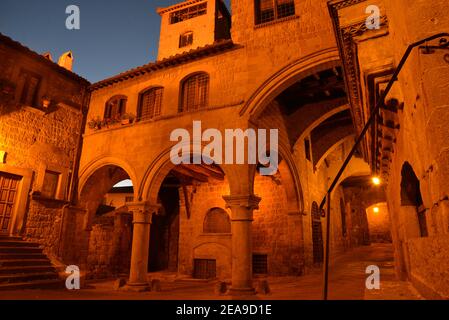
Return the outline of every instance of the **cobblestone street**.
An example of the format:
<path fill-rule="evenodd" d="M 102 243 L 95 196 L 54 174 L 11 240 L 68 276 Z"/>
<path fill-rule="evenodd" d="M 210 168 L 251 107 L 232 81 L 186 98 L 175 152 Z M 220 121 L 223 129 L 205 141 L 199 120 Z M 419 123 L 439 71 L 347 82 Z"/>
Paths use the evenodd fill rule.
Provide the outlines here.
<path fill-rule="evenodd" d="M 393 263 L 392 246 L 388 244 L 372 244 L 374 245 L 356 248 L 336 258 L 330 267 L 329 299 L 369 300 L 384 299 L 392 300 L 411 299 L 422 299 L 409 283 L 395 280 Z M 112 290 L 114 280 L 89 283 L 88 288 L 77 291 L 59 290 L 29 290 L 0 292 L 0 299 L 99 299 L 166 300 L 170 299 L 186 300 L 186 292 L 189 300 L 203 300 L 214 299 L 227 300 L 233 298 L 229 296 L 219 296 L 214 293 L 214 283 L 191 280 L 176 280 L 173 274 L 165 274 L 164 279 L 161 278 L 162 292 L 135 293 Z M 310 274 L 300 277 L 268 277 L 271 293 L 267 295 L 257 295 L 254 299 L 271 300 L 285 299 L 290 300 L 314 300 L 321 299 L 321 270 L 316 270 Z M 378 265 L 381 273 L 381 290 L 365 290 L 365 283 L 366 275 L 365 270 L 368 265 Z M 250 300 L 255 297 L 245 297 Z"/>

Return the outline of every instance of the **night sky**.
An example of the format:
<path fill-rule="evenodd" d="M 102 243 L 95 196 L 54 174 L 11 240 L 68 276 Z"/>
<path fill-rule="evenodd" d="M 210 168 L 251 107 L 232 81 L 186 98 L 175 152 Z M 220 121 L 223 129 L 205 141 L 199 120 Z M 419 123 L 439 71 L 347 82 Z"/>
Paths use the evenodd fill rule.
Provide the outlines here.
<path fill-rule="evenodd" d="M 147 63 L 156 59 L 159 37 L 160 17 L 156 12 L 156 7 L 165 7 L 183 1 L 179 0 L 63 0 L 0 0 L 0 32 L 8 36 L 39 53 L 50 51 L 55 61 L 65 51 L 72 50 L 75 59 L 73 71 L 91 81 L 95 82 L 127 70 Z M 69 30 L 64 26 L 68 16 L 65 12 L 68 5 L 77 5 L 80 9 L 80 30 Z M 225 1 L 229 9 L 229 0 Z"/>

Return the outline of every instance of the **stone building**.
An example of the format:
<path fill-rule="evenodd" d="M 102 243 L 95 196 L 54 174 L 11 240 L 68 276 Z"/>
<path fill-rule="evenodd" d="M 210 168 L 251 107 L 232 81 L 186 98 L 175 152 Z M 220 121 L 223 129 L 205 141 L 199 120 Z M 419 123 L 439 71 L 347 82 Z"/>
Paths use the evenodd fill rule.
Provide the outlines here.
<path fill-rule="evenodd" d="M 46 259 L 37 246 L 43 245 L 45 254 L 54 260 L 59 256 L 62 225 L 65 209 L 70 203 L 76 193 L 76 181 L 78 165 L 81 152 L 81 135 L 87 114 L 89 82 L 76 75 L 70 71 L 72 56 L 71 52 L 67 52 L 59 65 L 51 61 L 51 55 L 39 55 L 0 33 L 0 194 L 0 235 L 20 235 L 30 243 L 21 243 L 21 239 L 11 238 L 8 242 L 0 241 L 1 266 L 11 269 L 11 274 L 2 271 L 2 286 L 5 275 L 20 282 L 25 279 L 17 274 L 17 270 L 26 266 L 34 271 L 34 278 L 43 281 L 53 278 L 52 268 L 48 269 Z M 10 245 L 17 248 L 6 248 Z M 25 258 L 32 259 L 25 262 Z"/>
<path fill-rule="evenodd" d="M 148 288 L 148 272 L 174 272 L 178 278 L 219 279 L 230 283 L 230 294 L 254 294 L 253 278 L 269 276 L 300 276 L 323 266 L 324 211 L 320 211 L 319 205 L 349 153 L 409 43 L 448 29 L 445 1 L 408 3 L 404 0 L 277 0 L 231 1 L 232 16 L 221 0 L 188 0 L 157 11 L 162 16 L 158 60 L 90 85 L 88 107 L 81 154 L 72 171 L 77 177 L 71 187 L 72 203 L 59 209 L 59 236 L 43 235 L 41 241 L 48 253 L 54 253 L 49 239 L 57 239 L 58 247 L 55 259 L 64 265 L 76 264 L 88 279 L 129 275 L 127 288 L 139 291 Z M 416 49 L 407 63 L 362 143 L 351 159 L 332 194 L 330 208 L 330 259 L 351 248 L 376 242 L 394 241 L 397 275 L 410 280 L 429 297 L 448 297 L 449 284 L 439 276 L 448 272 L 447 168 L 447 130 L 444 124 L 447 117 L 447 57 L 437 50 L 433 55 L 423 55 Z M 213 160 L 173 164 L 170 154 L 177 142 L 170 138 L 175 129 L 187 129 L 193 142 L 185 145 L 188 160 L 196 160 L 211 139 L 193 139 L 197 134 L 196 121 L 201 121 L 202 132 L 219 132 L 226 138 L 226 130 L 277 129 L 279 166 L 275 175 L 263 175 L 264 164 L 230 164 L 214 155 Z M 105 196 L 112 194 L 115 184 L 131 179 L 133 201 L 102 212 Z M 380 27 L 372 30 L 367 27 L 368 5 L 380 7 Z M 382 186 L 372 186 L 372 174 L 382 177 Z M 247 144 L 239 143 L 232 149 L 235 153 Z"/>
<path fill-rule="evenodd" d="M 335 174 L 353 144 L 354 132 L 339 53 L 325 1 L 276 1 L 275 8 L 267 1 L 257 2 L 255 9 L 243 1 L 232 1 L 232 17 L 221 1 L 204 1 L 185 1 L 158 11 L 161 16 L 161 34 L 157 61 L 120 74 L 92 85 L 88 119 L 80 165 L 78 206 L 86 211 L 77 211 L 75 220 L 80 222 L 76 240 L 70 241 L 90 248 L 82 255 L 82 248 L 74 252 L 74 262 L 86 261 L 89 270 L 101 269 L 117 260 L 117 251 L 111 250 L 107 256 L 101 248 L 114 248 L 113 242 L 124 248 L 126 243 L 113 237 L 129 227 L 129 218 L 114 217 L 128 222 L 114 224 L 117 229 L 101 226 L 96 213 L 103 197 L 120 180 L 131 179 L 136 202 L 127 206 L 134 216 L 133 242 L 127 246 L 132 252 L 129 287 L 145 287 L 147 271 L 176 271 L 180 277 L 215 278 L 232 281 L 231 293 L 251 293 L 253 275 L 301 275 L 320 265 L 323 259 L 323 236 L 322 215 L 317 206 L 326 192 L 329 181 Z M 170 150 L 176 143 L 169 140 L 173 129 L 184 128 L 193 134 L 193 121 L 201 121 L 202 130 L 217 129 L 225 135 L 225 129 L 279 129 L 279 172 L 272 176 L 259 175 L 260 166 L 239 164 L 188 164 L 174 165 L 170 160 Z M 338 253 L 365 242 L 360 239 L 367 224 L 359 217 L 366 215 L 364 210 L 355 211 L 352 218 L 350 205 L 345 199 L 343 188 L 335 190 L 332 220 L 332 251 Z M 370 174 L 370 169 L 360 156 L 353 159 L 344 178 Z M 93 248 L 91 238 L 97 239 L 105 232 L 109 232 L 106 243 L 98 240 Z M 201 149 L 201 145 L 192 145 L 191 152 Z M 90 266 L 93 261 L 101 266 Z"/>
<path fill-rule="evenodd" d="M 364 152 L 372 171 L 380 175 L 385 182 L 385 192 L 390 214 L 391 232 L 395 249 L 396 270 L 400 278 L 410 280 L 424 296 L 432 298 L 449 298 L 449 274 L 449 241 L 448 171 L 449 157 L 448 152 L 449 130 L 446 124 L 449 116 L 449 56 L 446 51 L 449 28 L 449 20 L 446 13 L 448 6 L 447 1 L 393 1 L 368 1 L 380 7 L 381 27 L 377 30 L 366 30 L 363 24 L 366 1 L 331 1 L 329 5 L 347 80 L 356 130 L 360 130 L 404 55 L 408 46 L 422 39 L 443 33 L 432 41 L 423 43 L 424 48 L 416 47 L 412 50 L 365 140 Z"/>

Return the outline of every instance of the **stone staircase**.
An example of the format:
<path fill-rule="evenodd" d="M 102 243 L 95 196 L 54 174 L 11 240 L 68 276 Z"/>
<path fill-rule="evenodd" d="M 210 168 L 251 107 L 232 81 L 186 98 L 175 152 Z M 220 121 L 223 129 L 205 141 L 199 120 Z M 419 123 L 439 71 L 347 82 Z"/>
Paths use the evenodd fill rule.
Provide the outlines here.
<path fill-rule="evenodd" d="M 38 243 L 32 243 L 25 241 L 19 237 L 0 236 L 0 290 L 44 289 L 59 288 L 63 288 L 63 282 L 59 279 L 57 271 L 48 258 L 43 252 Z"/>

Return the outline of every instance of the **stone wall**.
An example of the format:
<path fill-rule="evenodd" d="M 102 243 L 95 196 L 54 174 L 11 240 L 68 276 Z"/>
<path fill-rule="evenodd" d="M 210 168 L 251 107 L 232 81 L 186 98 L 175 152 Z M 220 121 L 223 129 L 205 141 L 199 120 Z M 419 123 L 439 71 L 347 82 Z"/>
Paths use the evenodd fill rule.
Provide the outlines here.
<path fill-rule="evenodd" d="M 128 274 L 129 270 L 131 254 L 131 245 L 132 241 L 131 236 L 131 224 L 132 218 L 130 214 L 119 214 L 113 215 L 109 214 L 104 216 L 95 218 L 90 233 L 88 257 L 87 256 L 88 278 L 109 278 L 118 276 L 120 274 Z"/>
<path fill-rule="evenodd" d="M 1 34 L 0 54 L 0 150 L 6 152 L 6 157 L 0 165 L 0 171 L 18 175 L 22 177 L 20 190 L 16 201 L 20 201 L 14 214 L 16 221 L 9 233 L 24 236 L 27 240 L 36 241 L 43 245 L 46 253 L 57 258 L 61 240 L 63 207 L 70 201 L 73 194 L 71 177 L 75 175 L 76 166 L 80 152 L 79 147 L 86 104 L 88 82 L 45 58 L 33 52 Z M 39 80 L 33 102 L 29 105 L 21 104 L 21 98 L 25 80 L 24 72 L 33 73 Z M 44 178 L 46 170 L 59 173 L 58 186 L 54 198 L 48 199 L 41 196 L 41 192 L 44 186 Z M 29 185 L 25 186 L 25 181 L 30 181 Z M 49 102 L 44 106 L 44 100 Z"/>

